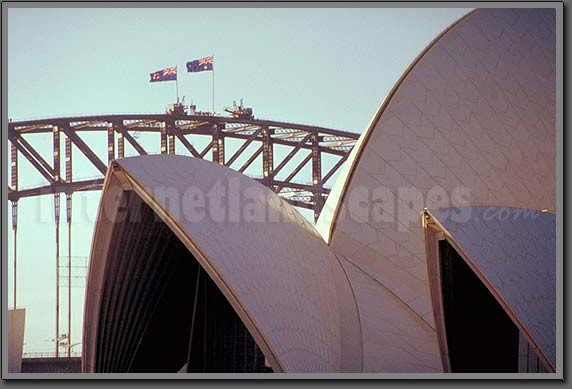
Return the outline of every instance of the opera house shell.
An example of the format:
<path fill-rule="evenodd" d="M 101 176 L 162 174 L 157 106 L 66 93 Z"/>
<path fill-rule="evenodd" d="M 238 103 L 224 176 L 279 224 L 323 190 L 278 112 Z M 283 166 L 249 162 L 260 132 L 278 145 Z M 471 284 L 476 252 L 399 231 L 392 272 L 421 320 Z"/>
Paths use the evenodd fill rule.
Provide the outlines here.
<path fill-rule="evenodd" d="M 115 160 L 107 172 L 92 247 L 84 320 L 83 369 L 87 372 L 366 372 L 385 373 L 494 372 L 554 372 L 556 368 L 556 117 L 555 12 L 551 9 L 478 9 L 467 14 L 437 37 L 408 68 L 383 103 L 350 155 L 315 226 L 284 200 L 255 180 L 221 165 L 194 158 L 171 155 L 151 155 Z"/>

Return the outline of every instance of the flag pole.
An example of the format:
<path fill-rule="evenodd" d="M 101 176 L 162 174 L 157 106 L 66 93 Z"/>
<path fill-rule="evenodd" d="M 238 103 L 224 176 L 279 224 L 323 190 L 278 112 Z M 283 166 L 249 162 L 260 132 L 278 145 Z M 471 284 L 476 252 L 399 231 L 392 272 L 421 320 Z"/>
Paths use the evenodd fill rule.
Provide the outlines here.
<path fill-rule="evenodd" d="M 177 103 L 179 102 L 179 98 L 178 83 L 178 68 L 176 65 L 175 69 L 176 67 L 176 99 Z"/>
<path fill-rule="evenodd" d="M 215 84 L 214 69 L 214 56 L 213 54 L 212 72 L 212 108 L 213 116 L 215 113 L 215 95 L 214 88 Z"/>

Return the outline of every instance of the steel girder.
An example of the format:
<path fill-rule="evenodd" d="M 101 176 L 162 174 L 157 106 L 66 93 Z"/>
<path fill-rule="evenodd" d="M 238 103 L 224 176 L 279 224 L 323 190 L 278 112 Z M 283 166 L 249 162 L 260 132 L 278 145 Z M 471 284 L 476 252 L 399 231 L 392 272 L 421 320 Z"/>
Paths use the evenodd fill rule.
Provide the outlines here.
<path fill-rule="evenodd" d="M 239 119 L 230 117 L 205 115 L 135 114 L 51 118 L 13 122 L 8 123 L 8 136 L 11 146 L 12 166 L 8 197 L 10 201 L 17 202 L 20 198 L 64 192 L 68 195 L 76 191 L 100 190 L 103 183 L 103 176 L 109 161 L 125 157 L 125 142 L 129 143 L 138 155 L 150 154 L 137 139 L 137 133 L 156 133 L 160 135 L 160 153 L 178 154 L 182 150 L 194 157 L 211 160 L 252 176 L 296 206 L 313 210 L 316 219 L 329 193 L 329 180 L 341 167 L 358 139 L 359 134 L 314 126 L 255 119 Z M 101 177 L 86 179 L 72 179 L 72 145 L 101 173 Z M 18 168 L 18 155 L 22 155 L 47 182 L 42 185 L 24 188 L 19 185 Z M 53 138 L 53 164 L 49 163 L 28 141 L 33 135 L 51 133 Z M 87 133 L 107 133 L 107 161 L 101 161 L 92 145 L 82 139 L 82 135 Z M 322 171 L 323 154 L 335 156 L 337 160 L 327 172 Z M 233 139 L 241 142 L 233 152 L 225 152 L 225 139 Z M 193 135 L 209 136 L 209 142 L 201 147 L 194 143 Z M 258 158 L 262 158 L 261 172 L 245 172 Z M 305 181 L 298 178 L 301 170 L 307 166 L 311 167 L 311 178 Z M 60 176 L 60 158 L 63 150 L 66 176 Z M 277 146 L 287 146 L 282 156 L 274 150 Z M 288 175 L 281 180 L 276 177 L 282 170 Z M 297 157 L 306 154 L 304 158 L 294 163 L 290 163 Z M 61 147 L 59 137 L 65 137 L 65 146 Z M 248 147 L 254 144 L 258 145 L 254 152 Z M 178 139 L 181 150 L 174 150 Z M 249 156 L 239 164 L 238 159 Z"/>

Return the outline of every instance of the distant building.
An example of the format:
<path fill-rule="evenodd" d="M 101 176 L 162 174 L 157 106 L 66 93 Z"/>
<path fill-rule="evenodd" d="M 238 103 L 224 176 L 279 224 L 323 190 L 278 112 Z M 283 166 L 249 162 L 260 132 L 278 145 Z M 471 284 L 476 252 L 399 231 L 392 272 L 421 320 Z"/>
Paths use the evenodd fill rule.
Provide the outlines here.
<path fill-rule="evenodd" d="M 20 373 L 22 369 L 22 361 L 25 327 L 25 309 L 8 309 L 8 373 Z"/>

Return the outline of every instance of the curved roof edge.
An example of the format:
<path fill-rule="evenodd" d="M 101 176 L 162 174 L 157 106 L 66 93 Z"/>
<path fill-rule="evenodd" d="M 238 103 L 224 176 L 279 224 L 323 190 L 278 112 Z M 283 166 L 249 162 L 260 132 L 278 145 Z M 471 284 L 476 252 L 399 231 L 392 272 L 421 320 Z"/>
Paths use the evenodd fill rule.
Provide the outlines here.
<path fill-rule="evenodd" d="M 326 243 L 330 243 L 339 215 L 341 206 L 347 193 L 347 189 L 351 183 L 354 174 L 359 164 L 362 153 L 367 146 L 371 136 L 377 124 L 386 108 L 405 80 L 421 59 L 430 51 L 433 46 L 451 30 L 477 10 L 473 9 L 454 22 L 446 28 L 426 46 L 423 50 L 409 65 L 384 99 L 381 104 L 364 133 L 359 138 L 348 158 L 328 197 L 317 222 L 316 228 Z"/>
<path fill-rule="evenodd" d="M 84 341 L 86 346 L 84 366 L 88 372 L 94 365 L 95 344 L 102 291 L 109 265 L 105 253 L 111 239 L 111 226 L 120 206 L 121 199 L 116 190 L 131 190 L 145 202 L 165 223 L 188 249 L 213 280 L 236 311 L 267 358 L 275 372 L 304 371 L 304 363 L 309 364 L 305 368 L 320 371 L 360 372 L 363 367 L 355 357 L 362 352 L 361 328 L 354 328 L 357 320 L 355 302 L 351 294 L 351 284 L 342 275 L 341 266 L 312 226 L 288 204 L 267 188 L 250 178 L 225 167 L 206 161 L 180 156 L 153 155 L 113 161 L 107 173 L 92 245 L 92 254 L 86 300 Z M 228 177 L 240 177 L 243 186 L 250 183 L 277 200 L 279 204 L 269 204 L 270 211 L 281 213 L 284 220 L 277 224 L 271 221 L 245 228 L 235 223 L 219 223 L 221 236 L 231 237 L 234 230 L 240 235 L 232 237 L 235 243 L 242 241 L 236 255 L 247 254 L 241 247 L 257 248 L 256 242 L 247 238 L 261 228 L 279 233 L 284 243 L 278 245 L 275 261 L 256 270 L 260 276 L 271 270 L 279 288 L 268 292 L 271 299 L 252 300 L 252 293 L 246 291 L 259 286 L 263 289 L 272 284 L 272 277 L 245 282 L 239 275 L 228 279 L 234 265 L 226 263 L 214 246 L 225 246 L 212 239 L 212 229 L 217 227 L 212 224 L 196 229 L 168 209 L 171 205 L 154 198 L 153 185 L 174 185 L 183 190 L 190 185 L 203 185 L 206 192 L 211 183 L 202 181 L 205 175 L 212 177 L 213 182 Z M 295 341 L 284 342 L 283 329 L 275 328 L 275 318 L 262 317 L 265 310 L 282 307 L 284 312 L 290 312 L 290 306 L 300 312 L 313 311 L 309 322 L 300 321 L 297 325 L 309 324 L 305 331 L 299 332 Z M 247 250 L 254 259 L 235 261 L 238 270 L 251 268 L 252 263 L 265 256 Z M 307 277 L 292 280 L 285 277 L 301 273 L 313 274 L 311 283 L 306 282 Z M 205 247 L 205 235 L 210 232 L 213 247 Z M 298 285 L 295 295 L 291 295 L 290 285 Z M 259 243 L 260 250 L 265 251 L 265 243 Z M 325 355 L 314 361 L 312 355 Z M 171 173 L 176 165 L 179 175 Z M 286 265 L 285 271 L 275 271 Z M 301 306 L 295 302 L 307 301 Z M 292 238 L 297 242 L 293 247 Z"/>
<path fill-rule="evenodd" d="M 489 269 L 484 269 L 480 259 L 475 254 L 473 248 L 461 243 L 459 234 L 453 231 L 456 226 L 445 221 L 451 210 L 461 211 L 477 209 L 497 210 L 510 209 L 514 212 L 544 214 L 554 218 L 555 215 L 545 210 L 489 205 L 491 206 L 474 206 L 455 208 L 442 208 L 432 211 L 425 209 L 422 215 L 422 221 L 425 233 L 427 263 L 429 268 L 430 285 L 436 320 L 437 333 L 444 365 L 450 372 L 450 366 L 445 328 L 442 295 L 439 272 L 437 264 L 439 260 L 437 245 L 438 239 L 437 234 L 441 234 L 457 252 L 473 272 L 485 286 L 521 332 L 527 341 L 537 353 L 538 357 L 550 372 L 555 372 L 556 362 L 553 357 L 554 351 L 547 350 L 548 346 L 539 340 L 537 331 L 530 327 L 530 322 L 517 307 L 520 302 L 515 300 L 513 293 L 503 291 L 499 283 L 491 278 L 494 274 Z M 477 216 L 463 222 L 465 225 L 486 224 L 486 219 Z M 515 268 L 520 265 L 513 260 L 512 264 Z M 548 252 L 547 261 L 553 260 Z M 548 296 L 548 299 L 554 300 L 556 296 Z M 493 252 L 496 247 L 489 247 Z M 519 292 L 526 293 L 526 289 Z M 549 289 L 549 285 L 543 285 Z M 490 254 L 494 257 L 494 253 Z"/>
<path fill-rule="evenodd" d="M 212 278 L 230 303 L 235 309 L 237 313 L 248 329 L 270 363 L 275 372 L 284 372 L 284 367 L 279 360 L 276 352 L 259 329 L 255 319 L 249 314 L 236 294 L 233 290 L 218 272 L 210 263 L 208 257 L 200 247 L 171 214 L 151 195 L 147 189 L 125 170 L 122 170 L 126 172 L 126 176 L 135 191 L 161 218 L 195 257 L 200 264 Z"/>

